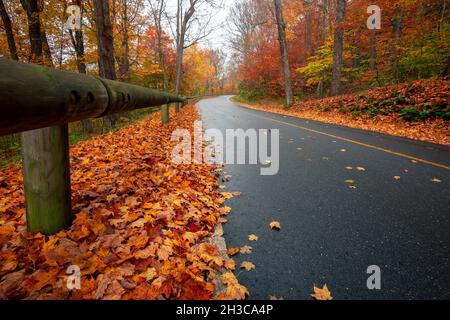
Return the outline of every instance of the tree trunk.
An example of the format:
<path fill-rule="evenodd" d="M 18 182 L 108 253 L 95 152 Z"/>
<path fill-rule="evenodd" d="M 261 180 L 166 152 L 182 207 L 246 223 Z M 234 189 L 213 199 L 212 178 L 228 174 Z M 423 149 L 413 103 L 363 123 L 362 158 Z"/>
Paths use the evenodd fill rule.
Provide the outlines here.
<path fill-rule="evenodd" d="M 311 26 L 312 24 L 311 8 L 311 4 L 309 0 L 303 0 L 303 4 L 305 12 L 304 11 L 305 21 L 305 51 L 305 58 L 306 58 L 310 57 L 313 53 L 312 34 Z"/>
<path fill-rule="evenodd" d="M 283 72 L 285 88 L 285 93 L 286 97 L 285 106 L 286 108 L 290 108 L 293 103 L 293 94 L 291 80 L 290 64 L 289 63 L 287 43 L 286 39 L 285 30 L 286 26 L 284 20 L 282 7 L 281 0 L 274 0 L 276 17 L 279 37 L 278 36 L 280 47 L 281 55 Z"/>
<path fill-rule="evenodd" d="M 4 5 L 3 0 L 0 0 L 0 13 L 6 33 L 8 45 L 10 53 L 11 59 L 18 61 L 19 60 L 18 58 L 16 45 L 13 32 L 12 25 L 10 18 L 8 14 Z"/>
<path fill-rule="evenodd" d="M 336 17 L 336 23 L 334 35 L 334 41 L 333 64 L 332 86 L 331 91 L 332 95 L 337 95 L 341 93 L 341 82 L 343 62 L 344 29 L 341 24 L 345 21 L 346 7 L 346 0 L 337 0 Z"/>
<path fill-rule="evenodd" d="M 119 69 L 120 71 L 120 77 L 121 81 L 129 81 L 129 70 L 130 66 L 129 57 L 129 47 L 128 24 L 128 7 L 127 0 L 122 0 L 123 9 L 122 22 L 122 32 L 123 36 L 122 43 L 123 55 L 121 59 L 121 64 Z"/>
<path fill-rule="evenodd" d="M 400 40 L 402 36 L 403 32 L 403 7 L 399 6 L 395 8 L 395 13 L 393 21 L 393 36 L 394 42 L 391 47 L 391 51 L 392 59 L 391 64 L 393 65 L 395 82 L 398 83 L 400 82 L 399 66 L 399 62 L 398 51 L 396 47 L 400 44 Z"/>
<path fill-rule="evenodd" d="M 176 75 L 175 94 L 179 95 L 180 91 L 181 83 L 182 69 L 184 50 L 184 35 L 182 40 L 181 37 L 178 44 L 177 42 L 176 55 Z"/>
<path fill-rule="evenodd" d="M 104 78 L 114 80 L 116 79 L 116 75 L 114 57 L 114 46 L 112 28 L 110 20 L 109 5 L 108 0 L 96 0 L 94 3 L 94 11 L 96 26 L 96 30 L 99 60 L 98 62 L 99 66 L 99 75 Z"/>
<path fill-rule="evenodd" d="M 370 61 L 369 66 L 370 70 L 375 71 L 377 68 L 377 62 L 376 64 L 377 56 L 377 49 L 376 32 L 375 30 L 371 30 L 370 35 Z"/>
<path fill-rule="evenodd" d="M 71 203 L 69 147 L 68 132 L 68 124 L 64 125 L 24 132 L 21 136 L 24 184 L 26 203 L 28 232 L 40 232 L 46 234 L 53 234 L 69 226 L 72 221 Z M 30 61 L 43 64 L 43 48 L 40 21 L 40 10 L 37 0 L 21 0 L 22 5 L 27 14 L 31 50 Z"/>
<path fill-rule="evenodd" d="M 54 66 L 53 63 L 52 56 L 49 44 L 48 43 L 48 39 L 45 31 L 43 30 L 41 30 L 42 47 L 43 49 L 44 61 L 45 65 L 53 67 Z"/>
<path fill-rule="evenodd" d="M 25 11 L 27 16 L 29 37 L 30 39 L 31 54 L 29 58 L 30 62 L 41 64 L 43 63 L 43 51 L 41 31 L 39 15 L 39 9 L 37 0 L 20 0 L 23 7 Z"/>
<path fill-rule="evenodd" d="M 328 36 L 328 11 L 329 5 L 328 1 L 330 0 L 323 0 L 323 9 L 322 7 L 323 15 L 323 35 L 324 45 L 326 41 Z"/>
<path fill-rule="evenodd" d="M 81 27 L 79 30 L 75 30 L 75 37 L 72 30 L 70 30 L 70 34 L 72 42 L 74 48 L 76 53 L 76 57 L 77 69 L 80 74 L 86 74 L 85 54 L 84 43 L 83 26 L 81 23 Z M 90 135 L 94 132 L 92 123 L 91 119 L 86 119 L 81 121 L 81 127 L 83 131 Z M 75 0 L 75 4 L 79 6 L 81 10 L 81 19 L 83 16 L 83 8 L 81 0 Z"/>
<path fill-rule="evenodd" d="M 157 36 L 157 40 L 158 56 L 163 79 L 163 89 L 165 92 L 168 88 L 168 79 L 166 71 L 165 60 L 165 56 L 163 48 L 163 44 L 162 33 L 163 33 L 162 26 L 162 16 L 165 10 L 166 0 L 158 0 L 155 5 L 151 0 L 149 3 L 154 22 L 155 27 Z M 162 116 L 162 125 L 169 123 L 169 105 L 164 105 L 161 110 Z"/>
<path fill-rule="evenodd" d="M 100 77 L 112 80 L 116 80 L 116 76 L 114 56 L 114 41 L 110 17 L 109 0 L 94 0 L 94 11 L 96 26 L 96 30 L 98 50 L 99 59 L 98 60 Z M 112 129 L 117 121 L 117 116 L 112 115 L 105 117 L 107 122 Z"/>
<path fill-rule="evenodd" d="M 450 57 L 448 57 L 445 69 L 443 70 L 442 75 L 445 79 L 448 79 L 450 75 Z"/>

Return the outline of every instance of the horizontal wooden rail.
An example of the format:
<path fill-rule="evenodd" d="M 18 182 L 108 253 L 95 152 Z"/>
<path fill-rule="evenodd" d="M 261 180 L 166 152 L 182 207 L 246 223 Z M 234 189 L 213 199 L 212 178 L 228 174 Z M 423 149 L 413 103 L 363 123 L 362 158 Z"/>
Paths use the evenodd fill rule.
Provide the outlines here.
<path fill-rule="evenodd" d="M 172 94 L 116 81 L 108 80 L 87 75 L 63 71 L 32 64 L 28 64 L 0 58 L 0 90 L 1 98 L 0 135 L 3 135 L 59 125 L 91 118 L 101 117 L 142 108 L 165 105 L 171 103 L 184 103 L 185 99 Z"/>

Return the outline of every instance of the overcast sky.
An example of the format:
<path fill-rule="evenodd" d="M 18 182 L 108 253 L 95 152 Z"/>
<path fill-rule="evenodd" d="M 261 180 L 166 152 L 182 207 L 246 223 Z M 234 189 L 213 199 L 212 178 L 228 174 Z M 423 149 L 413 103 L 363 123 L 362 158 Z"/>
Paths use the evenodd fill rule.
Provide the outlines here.
<path fill-rule="evenodd" d="M 214 15 L 214 19 L 212 21 L 212 27 L 214 28 L 214 32 L 206 39 L 201 42 L 201 45 L 216 48 L 222 48 L 228 51 L 227 48 L 226 20 L 227 20 L 230 8 L 237 0 L 223 0 L 223 4 L 222 8 L 210 13 Z M 174 11 L 176 7 L 177 0 L 168 0 L 168 10 L 172 9 Z"/>

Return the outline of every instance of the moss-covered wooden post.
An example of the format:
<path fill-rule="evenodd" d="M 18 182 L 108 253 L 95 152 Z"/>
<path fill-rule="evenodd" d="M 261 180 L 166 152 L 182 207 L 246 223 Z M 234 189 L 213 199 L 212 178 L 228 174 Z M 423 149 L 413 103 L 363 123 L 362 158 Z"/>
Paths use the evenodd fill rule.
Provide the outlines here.
<path fill-rule="evenodd" d="M 162 118 L 162 124 L 164 125 L 169 123 L 170 122 L 169 109 L 170 105 L 168 104 L 164 105 L 163 105 L 161 110 Z"/>
<path fill-rule="evenodd" d="M 180 103 L 175 103 L 175 110 L 178 114 L 180 111 Z"/>
<path fill-rule="evenodd" d="M 27 223 L 29 232 L 38 232 L 49 235 L 53 234 L 70 226 L 72 222 L 71 201 L 70 172 L 68 130 L 68 125 L 64 125 L 29 131 L 22 133 L 22 147 L 24 182 L 26 198 Z"/>

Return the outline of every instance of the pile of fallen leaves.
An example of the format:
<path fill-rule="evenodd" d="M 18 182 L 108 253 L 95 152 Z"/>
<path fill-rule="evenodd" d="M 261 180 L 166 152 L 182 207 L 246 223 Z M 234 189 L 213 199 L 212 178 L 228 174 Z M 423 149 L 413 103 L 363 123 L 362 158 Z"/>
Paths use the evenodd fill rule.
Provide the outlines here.
<path fill-rule="evenodd" d="M 368 90 L 359 94 L 352 94 L 313 100 L 296 102 L 291 109 L 286 110 L 280 105 L 268 104 L 251 105 L 239 102 L 246 107 L 258 109 L 314 120 L 384 133 L 396 135 L 450 146 L 450 86 L 448 81 L 437 79 L 429 79 L 427 80 L 420 80 L 403 84 Z"/>
<path fill-rule="evenodd" d="M 221 206 L 233 194 L 220 192 L 216 178 L 211 172 L 218 168 L 205 165 L 177 165 L 171 162 L 171 153 L 175 142 L 170 142 L 173 129 L 184 128 L 193 131 L 193 124 L 199 115 L 193 106 L 188 106 L 178 115 L 172 114 L 173 120 L 169 126 L 161 127 L 159 114 L 111 134 L 96 137 L 71 147 L 71 172 L 74 213 L 76 217 L 72 227 L 53 236 L 27 233 L 21 168 L 17 164 L 0 171 L 0 299 L 244 299 L 248 293 L 247 289 L 239 284 L 233 273 L 226 268 L 233 265 L 222 256 L 211 240 L 217 225 L 225 221 L 224 215 L 230 212 Z M 67 269 L 74 265 L 81 269 L 81 289 L 69 290 L 67 286 Z M 223 285 L 225 289 L 218 293 L 216 288 Z"/>

